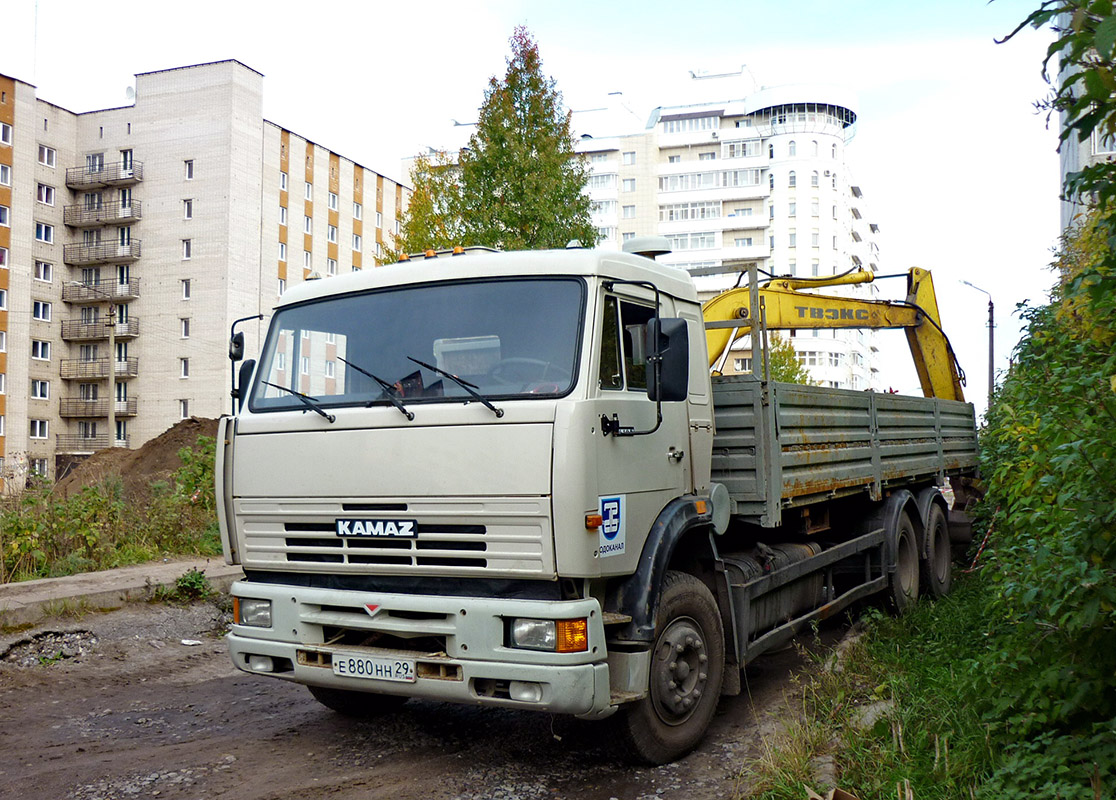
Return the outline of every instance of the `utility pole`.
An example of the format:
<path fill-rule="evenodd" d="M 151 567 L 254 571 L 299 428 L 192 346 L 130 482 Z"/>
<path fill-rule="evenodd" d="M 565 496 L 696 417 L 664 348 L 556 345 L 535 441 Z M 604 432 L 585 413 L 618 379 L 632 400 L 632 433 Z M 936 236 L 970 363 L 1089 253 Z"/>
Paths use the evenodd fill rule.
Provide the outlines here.
<path fill-rule="evenodd" d="M 989 332 L 988 341 L 988 407 L 991 407 L 994 390 L 994 307 L 992 296 L 990 293 L 968 281 L 962 280 L 961 283 L 988 295 L 988 328 Z"/>

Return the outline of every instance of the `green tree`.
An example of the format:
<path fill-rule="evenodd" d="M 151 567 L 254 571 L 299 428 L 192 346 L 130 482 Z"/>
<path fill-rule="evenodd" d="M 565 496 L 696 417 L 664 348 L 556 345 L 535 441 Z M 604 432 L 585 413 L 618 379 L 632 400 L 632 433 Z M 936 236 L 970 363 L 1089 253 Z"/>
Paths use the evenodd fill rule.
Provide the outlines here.
<path fill-rule="evenodd" d="M 473 135 L 455 162 L 444 154 L 417 157 L 411 175 L 414 190 L 398 234 L 379 263 L 397 261 L 399 254 L 458 245 L 484 245 L 507 250 L 561 248 L 575 239 L 590 247 L 599 239 L 590 217 L 590 199 L 583 193 L 588 174 L 583 160 L 575 154 L 569 115 L 564 109 L 554 79 L 544 76 L 537 44 L 525 27 L 517 27 L 510 40 L 512 50 L 503 79 L 491 78 Z"/>
<path fill-rule="evenodd" d="M 776 334 L 771 334 L 769 338 L 769 360 L 770 380 L 805 385 L 814 385 L 814 381 L 811 377 L 809 372 L 799 361 L 795 350 L 791 342 Z"/>
<path fill-rule="evenodd" d="M 478 119 L 477 128 L 461 156 L 463 220 L 470 243 L 509 249 L 561 248 L 574 238 L 589 246 L 596 244 L 597 234 L 590 218 L 590 201 L 583 191 L 588 177 L 585 163 L 575 155 L 569 113 L 562 108 L 562 99 L 553 79 L 543 75 L 538 45 L 523 26 L 517 27 L 510 40 L 512 50 L 503 79 L 491 78 Z"/>
<path fill-rule="evenodd" d="M 401 216 L 400 233 L 391 237 L 390 243 L 386 243 L 378 260 L 381 265 L 397 262 L 402 255 L 418 253 L 430 248 L 445 249 L 463 243 L 463 232 L 460 212 L 461 204 L 460 169 L 444 151 L 416 157 L 410 171 L 412 190 L 407 208 Z"/>

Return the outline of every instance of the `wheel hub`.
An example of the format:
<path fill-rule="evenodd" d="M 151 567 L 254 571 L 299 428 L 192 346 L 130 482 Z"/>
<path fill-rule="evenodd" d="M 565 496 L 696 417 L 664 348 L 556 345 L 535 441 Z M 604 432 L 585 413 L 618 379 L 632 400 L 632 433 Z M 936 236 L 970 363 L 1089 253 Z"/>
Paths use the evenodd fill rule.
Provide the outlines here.
<path fill-rule="evenodd" d="M 675 725 L 682 724 L 693 714 L 705 689 L 708 678 L 708 656 L 702 631 L 695 620 L 687 617 L 673 620 L 661 634 L 657 643 L 652 665 L 651 696 L 652 702 L 659 717 L 668 724 Z"/>

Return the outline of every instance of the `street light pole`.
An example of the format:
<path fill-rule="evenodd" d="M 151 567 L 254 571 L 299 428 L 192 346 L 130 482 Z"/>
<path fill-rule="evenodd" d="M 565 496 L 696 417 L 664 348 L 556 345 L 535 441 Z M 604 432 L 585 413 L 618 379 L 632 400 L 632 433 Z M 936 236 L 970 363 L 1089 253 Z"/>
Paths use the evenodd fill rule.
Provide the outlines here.
<path fill-rule="evenodd" d="M 988 406 L 991 407 L 994 389 L 994 305 L 992 297 L 990 293 L 968 281 L 962 280 L 961 283 L 988 295 L 988 328 L 989 332 L 988 359 Z"/>

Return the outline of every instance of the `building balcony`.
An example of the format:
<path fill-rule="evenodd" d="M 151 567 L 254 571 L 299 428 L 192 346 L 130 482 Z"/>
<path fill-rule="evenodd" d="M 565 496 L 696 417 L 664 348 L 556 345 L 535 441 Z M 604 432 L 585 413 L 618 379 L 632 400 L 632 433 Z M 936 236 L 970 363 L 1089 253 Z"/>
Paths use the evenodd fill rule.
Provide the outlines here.
<path fill-rule="evenodd" d="M 122 282 L 117 280 L 104 280 L 85 283 L 69 283 L 63 285 L 62 299 L 66 302 L 80 303 L 115 302 L 135 299 L 139 297 L 139 278 L 130 278 Z"/>
<path fill-rule="evenodd" d="M 142 203 L 136 199 L 127 204 L 123 204 L 118 201 L 104 203 L 91 207 L 85 204 L 69 205 L 64 208 L 64 224 L 71 227 L 86 227 L 117 223 L 122 224 L 138 221 L 142 216 Z"/>
<path fill-rule="evenodd" d="M 66 169 L 66 185 L 72 189 L 85 189 L 109 186 L 118 186 L 134 184 L 143 180 L 143 162 L 133 161 L 128 164 L 121 162 L 109 163 L 96 166 L 86 165 Z"/>
<path fill-rule="evenodd" d="M 69 435 L 56 435 L 56 452 L 63 454 L 88 454 L 110 447 L 110 438 L 108 434 L 91 436 Z M 115 446 L 125 448 L 129 447 L 128 437 L 116 440 Z"/>
<path fill-rule="evenodd" d="M 109 358 L 99 358 L 90 360 L 76 359 L 62 359 L 60 363 L 60 378 L 70 380 L 86 380 L 107 379 L 109 375 Z M 138 360 L 133 358 L 115 360 L 115 378 L 129 378 L 138 376 Z"/>
<path fill-rule="evenodd" d="M 79 320 L 63 320 L 62 325 L 62 340 L 73 341 L 101 340 L 109 338 L 109 323 L 104 319 L 88 322 Z M 129 339 L 138 335 L 139 331 L 138 319 L 132 318 L 126 321 L 115 323 L 113 332 L 116 339 Z"/>
<path fill-rule="evenodd" d="M 65 418 L 107 417 L 110 409 L 110 401 L 106 398 L 101 398 L 89 400 L 78 398 L 62 398 L 60 409 L 60 415 Z M 117 417 L 135 416 L 137 412 L 137 399 L 133 397 L 126 400 L 113 401 L 114 413 Z"/>
<path fill-rule="evenodd" d="M 115 263 L 135 262 L 142 254 L 141 240 L 134 239 L 127 243 L 120 243 L 116 241 L 92 243 L 76 243 L 64 245 L 63 258 L 65 263 L 76 266 Z"/>

